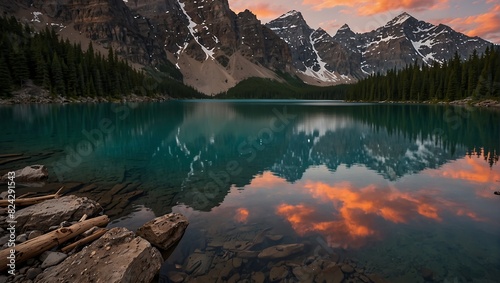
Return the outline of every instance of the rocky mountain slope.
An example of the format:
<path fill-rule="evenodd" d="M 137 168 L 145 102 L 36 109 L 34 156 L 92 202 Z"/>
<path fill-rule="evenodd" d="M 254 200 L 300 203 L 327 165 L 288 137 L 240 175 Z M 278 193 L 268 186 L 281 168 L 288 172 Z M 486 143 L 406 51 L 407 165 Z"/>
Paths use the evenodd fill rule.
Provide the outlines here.
<path fill-rule="evenodd" d="M 113 47 L 115 53 L 140 66 L 151 66 L 161 70 L 177 68 L 183 75 L 183 82 L 207 94 L 223 92 L 250 76 L 282 80 L 275 71 L 296 75 L 308 84 L 327 85 L 353 82 L 370 74 L 403 67 L 416 61 L 431 64 L 449 59 L 457 52 L 463 57 L 468 57 L 475 48 L 481 54 L 490 43 L 479 38 L 468 37 L 444 25 L 436 26 L 416 19 L 405 13 L 400 15 L 382 27 L 367 33 L 355 33 L 345 24 L 333 37 L 322 29 L 312 30 L 305 21 L 300 12 L 291 11 L 265 25 L 249 10 L 236 14 L 230 8 L 227 0 L 66 0 L 49 1 L 35 0 L 15 0 L 0 2 L 0 13 L 15 16 L 22 21 L 31 23 L 39 29 L 52 26 L 65 38 L 81 43 L 85 47 L 91 41 L 95 42 L 94 48 L 106 54 L 109 47 Z"/>
<path fill-rule="evenodd" d="M 291 11 L 272 21 L 266 25 L 284 40 L 289 43 L 292 50 L 294 66 L 302 73 L 315 76 L 320 80 L 328 82 L 336 82 L 329 77 L 322 75 L 322 68 L 333 74 L 337 74 L 359 78 L 378 72 L 383 73 L 395 68 L 399 69 L 415 62 L 425 63 L 431 65 L 435 62 L 441 62 L 451 59 L 456 51 L 463 58 L 470 56 L 475 49 L 481 54 L 491 43 L 477 37 L 469 37 L 456 31 L 445 25 L 435 25 L 418 20 L 406 13 L 403 13 L 376 30 L 365 33 L 355 33 L 346 25 L 342 26 L 335 35 L 331 36 L 321 29 L 313 30 L 307 25 L 300 12 Z"/>

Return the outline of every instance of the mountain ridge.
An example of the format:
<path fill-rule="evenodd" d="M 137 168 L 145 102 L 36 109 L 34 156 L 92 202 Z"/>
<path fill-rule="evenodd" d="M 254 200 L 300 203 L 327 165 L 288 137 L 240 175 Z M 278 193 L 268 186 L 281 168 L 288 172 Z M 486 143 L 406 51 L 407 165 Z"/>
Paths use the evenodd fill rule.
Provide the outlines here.
<path fill-rule="evenodd" d="M 332 36 L 321 28 L 313 29 L 305 21 L 300 11 L 292 10 L 266 24 L 262 24 L 255 14 L 248 10 L 238 13 L 232 11 L 227 0 L 200 1 L 166 0 L 123 1 L 119 0 L 59 0 L 55 3 L 38 0 L 15 0 L 0 4 L 0 12 L 13 15 L 19 19 L 41 29 L 50 26 L 58 29 L 59 34 L 76 42 L 93 41 L 97 50 L 104 54 L 110 46 L 121 57 L 137 64 L 137 68 L 148 66 L 163 69 L 178 69 L 182 74 L 183 82 L 206 94 L 214 94 L 226 91 L 247 78 L 258 77 L 285 82 L 276 72 L 282 72 L 299 78 L 308 84 L 321 86 L 355 82 L 372 74 L 383 73 L 393 69 L 400 69 L 416 62 L 431 64 L 448 60 L 457 52 L 463 58 L 468 58 L 476 48 L 480 55 L 490 43 L 478 37 L 469 37 L 443 25 L 435 25 L 418 20 L 407 13 L 401 14 L 377 29 L 364 33 L 355 33 L 346 23 Z"/>

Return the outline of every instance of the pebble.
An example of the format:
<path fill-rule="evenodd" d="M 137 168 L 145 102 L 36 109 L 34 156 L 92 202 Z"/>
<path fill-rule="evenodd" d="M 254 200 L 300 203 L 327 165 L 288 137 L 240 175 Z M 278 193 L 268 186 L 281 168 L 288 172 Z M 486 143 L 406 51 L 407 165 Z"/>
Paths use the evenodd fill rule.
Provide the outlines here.
<path fill-rule="evenodd" d="M 29 268 L 26 274 L 27 279 L 34 280 L 43 270 L 40 268 Z"/>
<path fill-rule="evenodd" d="M 345 264 L 341 266 L 341 270 L 345 273 L 348 273 L 349 274 L 354 272 L 354 268 L 351 266 L 347 264 Z"/>
<path fill-rule="evenodd" d="M 9 235 L 6 235 L 0 238 L 0 245 L 2 246 L 7 243 L 9 239 Z"/>
<path fill-rule="evenodd" d="M 59 226 L 60 228 L 67 227 L 71 226 L 72 224 L 68 221 L 65 221 L 61 222 Z"/>
<path fill-rule="evenodd" d="M 22 243 L 27 241 L 28 239 L 27 235 L 25 234 L 21 234 L 16 237 L 16 242 L 18 243 Z"/>
<path fill-rule="evenodd" d="M 32 231 L 28 234 L 28 240 L 30 240 L 39 236 L 40 236 L 44 234 L 40 231 L 36 230 Z"/>

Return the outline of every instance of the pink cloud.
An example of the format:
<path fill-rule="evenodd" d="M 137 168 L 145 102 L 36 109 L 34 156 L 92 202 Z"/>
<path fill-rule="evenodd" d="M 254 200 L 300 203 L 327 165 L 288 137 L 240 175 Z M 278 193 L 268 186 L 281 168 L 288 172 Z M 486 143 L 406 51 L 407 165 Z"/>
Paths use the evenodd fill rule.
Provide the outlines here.
<path fill-rule="evenodd" d="M 384 0 L 325 0 L 327 1 L 319 0 L 303 0 L 303 5 L 311 6 L 315 10 L 321 10 L 326 8 L 343 7 L 355 7 L 359 15 L 372 15 L 395 10 L 401 10 L 414 11 L 442 9 L 443 7 L 447 6 L 448 0 L 404 0 L 400 1 Z"/>
<path fill-rule="evenodd" d="M 465 17 L 461 18 L 447 18 L 437 19 L 432 22 L 437 23 L 442 23 L 448 25 L 454 29 L 465 34 L 469 36 L 478 36 L 485 39 L 489 40 L 495 43 L 500 43 L 500 4 L 496 4 L 492 9 L 485 13 Z"/>

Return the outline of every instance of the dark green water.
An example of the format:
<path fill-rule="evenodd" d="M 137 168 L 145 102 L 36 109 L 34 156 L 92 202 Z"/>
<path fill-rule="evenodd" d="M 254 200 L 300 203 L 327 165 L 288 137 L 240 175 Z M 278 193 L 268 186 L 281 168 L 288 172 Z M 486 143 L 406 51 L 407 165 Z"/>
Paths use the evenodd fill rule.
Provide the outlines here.
<path fill-rule="evenodd" d="M 279 243 L 307 243 L 308 256 L 320 250 L 354 260 L 368 272 L 380 274 L 394 282 L 423 282 L 421 269 L 432 270 L 435 281 L 462 282 L 497 282 L 500 276 L 500 197 L 492 193 L 500 189 L 500 166 L 497 153 L 500 149 L 500 112 L 486 109 L 472 109 L 422 105 L 381 105 L 296 101 L 175 101 L 163 103 L 119 105 L 25 105 L 0 107 L 0 152 L 34 154 L 42 152 L 56 152 L 40 162 L 49 166 L 51 180 L 112 184 L 126 182 L 140 182 L 147 195 L 135 201 L 137 211 L 111 224 L 135 229 L 154 216 L 173 211 L 187 215 L 191 223 L 178 247 L 167 260 L 162 270 L 164 274 L 186 263 L 186 259 L 195 249 L 213 254 L 213 243 L 250 240 L 263 229 L 270 228 L 268 233 L 283 236 Z M 269 267 L 256 261 L 247 264 L 245 272 L 268 271 Z M 277 244 L 267 240 L 263 245 Z"/>

